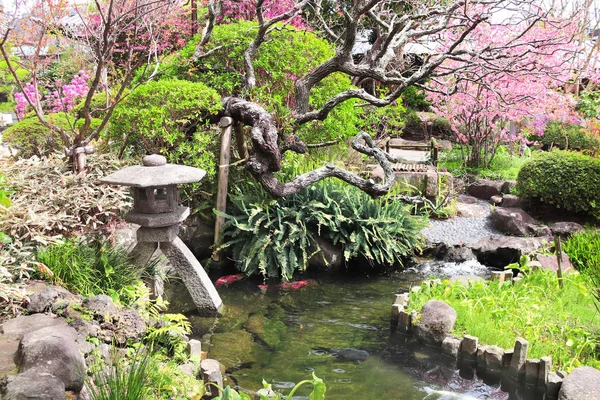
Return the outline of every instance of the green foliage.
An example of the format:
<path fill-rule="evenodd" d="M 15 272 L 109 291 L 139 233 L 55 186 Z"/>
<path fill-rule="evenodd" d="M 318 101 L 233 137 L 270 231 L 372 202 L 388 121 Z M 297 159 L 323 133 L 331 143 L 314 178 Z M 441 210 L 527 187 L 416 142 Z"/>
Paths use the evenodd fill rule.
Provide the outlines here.
<path fill-rule="evenodd" d="M 464 148 L 460 145 L 454 145 L 452 150 L 440 152 L 439 166 L 444 167 L 455 176 L 467 174 L 475 174 L 478 178 L 492 179 L 515 180 L 522 166 L 532 158 L 527 152 L 523 157 L 516 154 L 511 155 L 509 149 L 504 146 L 498 147 L 495 156 L 487 168 L 470 167 L 465 165 L 463 153 Z"/>
<path fill-rule="evenodd" d="M 319 378 L 313 373 L 312 380 L 304 380 L 295 385 L 290 392 L 288 396 L 284 396 L 280 393 L 276 393 L 274 397 L 260 395 L 260 400 L 282 400 L 287 398 L 292 399 L 297 390 L 304 385 L 312 385 L 312 390 L 308 397 L 311 400 L 325 400 L 326 386 L 323 380 Z M 228 386 L 224 389 L 219 388 L 221 391 L 220 395 L 215 398 L 215 400 L 252 400 L 251 396 L 242 392 L 239 392 Z M 263 387 L 267 390 L 272 391 L 271 385 L 263 380 Z"/>
<path fill-rule="evenodd" d="M 592 91 L 586 90 L 581 93 L 577 106 L 577 111 L 581 114 L 586 118 L 597 118 L 600 105 L 600 92 L 596 91 Z"/>
<path fill-rule="evenodd" d="M 127 148 L 131 154 L 141 156 L 156 153 L 165 155 L 169 162 L 193 166 L 206 170 L 209 181 L 216 174 L 216 141 L 213 133 L 206 125 L 206 118 L 218 112 L 222 108 L 220 96 L 213 90 L 200 83 L 172 79 L 168 80 L 153 81 L 140 86 L 115 108 L 107 137 L 116 149 Z"/>
<path fill-rule="evenodd" d="M 296 270 L 305 271 L 310 257 L 317 253 L 316 237 L 320 236 L 343 247 L 345 260 L 362 257 L 372 263 L 383 265 L 402 264 L 402 258 L 409 255 L 421 245 L 420 228 L 425 224 L 421 218 L 410 216 L 406 206 L 399 202 L 387 202 L 374 199 L 354 187 L 333 181 L 326 181 L 314 185 L 295 195 L 273 201 L 263 195 L 248 195 L 252 188 L 237 188 L 243 195 L 232 196 L 232 202 L 236 209 L 236 214 L 226 215 L 225 242 L 221 248 L 232 247 L 234 256 L 240 270 L 249 275 L 259 273 L 266 277 L 281 277 L 285 280 L 290 280 Z"/>
<path fill-rule="evenodd" d="M 268 40 L 261 45 L 254 63 L 256 72 L 257 86 L 244 97 L 261 105 L 275 117 L 278 128 L 286 134 L 291 131 L 293 119 L 290 113 L 294 103 L 294 82 L 309 71 L 335 54 L 334 46 L 311 32 L 297 30 L 288 26 L 278 25 L 278 29 L 272 31 L 268 36 Z M 189 61 L 199 40 L 198 36 L 182 49 L 180 58 L 173 60 L 174 65 L 172 69 L 174 75 L 181 78 L 203 82 L 224 96 L 241 94 L 242 88 L 244 66 L 243 55 L 256 29 L 256 22 L 240 21 L 234 23 L 215 26 L 210 42 L 205 47 L 206 52 L 222 45 L 220 49 L 196 63 Z M 337 107 L 325 121 L 316 121 L 302 126 L 296 133 L 302 139 L 309 143 L 314 143 L 351 137 L 357 133 L 356 127 L 358 110 L 354 108 L 355 101 L 347 101 Z M 347 76 L 336 73 L 326 78 L 312 89 L 310 101 L 313 107 L 321 106 L 334 95 L 351 87 L 351 82 Z"/>
<path fill-rule="evenodd" d="M 36 256 L 37 261 L 41 263 L 49 270 L 47 278 L 52 282 L 63 285 L 86 297 L 105 293 L 117 292 L 129 285 L 134 284 L 142 276 L 143 268 L 132 266 L 131 262 L 126 249 L 118 246 L 114 247 L 102 239 L 93 239 L 87 241 L 65 240 L 64 242 L 51 245 L 39 251 Z"/>
<path fill-rule="evenodd" d="M 33 156 L 44 156 L 63 149 L 64 144 L 60 134 L 43 125 L 35 115 L 30 115 L 12 125 L 4 132 L 3 136 L 5 141 L 12 145 L 21 147 L 20 156 L 26 158 Z M 72 131 L 73 126 L 77 130 L 85 122 L 81 119 L 75 120 L 73 116 L 61 112 L 47 115 L 48 121 L 67 131 Z M 92 128 L 97 128 L 100 124 L 100 119 L 92 119 Z"/>
<path fill-rule="evenodd" d="M 563 243 L 563 249 L 568 255 L 574 266 L 581 272 L 592 271 L 597 271 L 600 275 L 600 232 L 595 229 L 589 229 L 583 232 L 578 232 L 573 235 Z"/>
<path fill-rule="evenodd" d="M 405 130 L 413 130 L 422 131 L 423 129 L 423 123 L 417 114 L 414 109 L 407 108 L 406 112 L 404 116 L 405 126 Z"/>
<path fill-rule="evenodd" d="M 414 86 L 408 86 L 402 93 L 403 104 L 407 107 L 413 109 L 421 111 L 427 111 L 432 103 L 426 100 L 427 94 L 422 90 Z"/>
<path fill-rule="evenodd" d="M 150 376 L 156 371 L 156 366 L 147 354 L 126 366 L 119 360 L 114 360 L 111 366 L 106 370 L 96 374 L 93 380 L 88 380 L 86 384 L 91 400 L 143 400 L 148 398 L 152 390 L 152 383 Z"/>
<path fill-rule="evenodd" d="M 449 122 L 446 118 L 439 117 L 433 120 L 432 133 L 437 136 L 451 136 L 452 134 L 452 129 Z"/>
<path fill-rule="evenodd" d="M 517 190 L 523 198 L 536 199 L 559 208 L 574 212 L 584 213 L 600 219 L 599 186 L 600 188 L 600 160 L 582 154 L 563 151 L 555 151 L 548 153 L 540 153 L 522 167 L 518 175 Z"/>
<path fill-rule="evenodd" d="M 476 335 L 482 343 L 508 348 L 512 347 L 516 337 L 524 337 L 530 342 L 529 357 L 536 358 L 550 355 L 557 368 L 569 371 L 581 365 L 588 365 L 596 368 L 600 367 L 599 341 L 600 327 L 597 315 L 593 305 L 593 291 L 584 275 L 570 274 L 564 278 L 564 289 L 558 290 L 558 279 L 554 271 L 542 270 L 527 274 L 521 282 L 514 285 L 510 282 L 487 281 L 470 283 L 467 287 L 458 282 L 452 283 L 446 280 L 440 284 L 422 285 L 420 290 L 411 292 L 409 308 L 418 311 L 426 301 L 433 299 L 445 301 L 457 311 L 457 321 L 454 333 Z"/>
<path fill-rule="evenodd" d="M 550 122 L 546 128 L 543 137 L 533 137 L 532 139 L 536 140 L 548 147 L 556 147 L 560 149 L 580 150 L 592 154 L 596 154 L 600 149 L 600 138 L 594 136 L 588 135 L 582 127 L 578 125 L 563 124 L 559 122 Z"/>
<path fill-rule="evenodd" d="M 361 117 L 360 124 L 360 128 L 375 138 L 382 138 L 388 136 L 395 136 L 400 135 L 404 126 L 404 117 L 406 110 L 399 101 L 396 104 L 385 107 L 366 106 L 364 109 L 364 113 Z"/>

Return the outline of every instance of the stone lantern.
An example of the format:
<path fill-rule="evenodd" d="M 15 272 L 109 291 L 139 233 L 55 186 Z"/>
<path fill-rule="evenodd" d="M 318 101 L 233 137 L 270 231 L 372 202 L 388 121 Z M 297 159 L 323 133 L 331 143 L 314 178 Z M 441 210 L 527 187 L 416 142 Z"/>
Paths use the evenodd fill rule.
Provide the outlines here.
<path fill-rule="evenodd" d="M 132 187 L 134 202 L 133 209 L 125 215 L 125 221 L 140 225 L 137 234 L 137 243 L 131 253 L 139 264 L 146 264 L 159 248 L 169 260 L 186 286 L 200 314 L 205 315 L 215 315 L 221 310 L 222 302 L 214 286 L 201 265 L 192 253 L 178 236 L 179 226 L 190 214 L 189 208 L 180 205 L 177 185 L 200 182 L 207 172 L 197 168 L 166 163 L 166 158 L 160 155 L 149 155 L 143 159 L 143 165 L 127 167 L 100 180 L 104 183 Z M 155 280 L 155 286 L 152 290 L 156 293 L 161 291 L 161 283 Z"/>

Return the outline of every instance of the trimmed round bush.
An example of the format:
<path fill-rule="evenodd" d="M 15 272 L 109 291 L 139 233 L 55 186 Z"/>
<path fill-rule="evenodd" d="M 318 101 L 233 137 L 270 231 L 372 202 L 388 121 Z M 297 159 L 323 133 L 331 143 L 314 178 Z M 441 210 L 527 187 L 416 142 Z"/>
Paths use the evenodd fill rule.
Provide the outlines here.
<path fill-rule="evenodd" d="M 600 149 L 600 138 L 594 136 L 588 135 L 582 127 L 578 125 L 564 124 L 557 122 L 552 122 L 548 124 L 542 137 L 535 137 L 532 139 L 539 141 L 547 148 L 554 147 L 561 149 L 570 149 L 583 151 L 592 154 L 596 154 Z"/>
<path fill-rule="evenodd" d="M 600 220 L 600 160 L 592 157 L 577 153 L 564 151 L 552 151 L 538 154 L 522 167 L 518 175 L 517 190 L 523 198 L 535 199 L 547 204 L 569 211 L 588 214 Z"/>
<path fill-rule="evenodd" d="M 150 82 L 139 86 L 122 102 L 116 107 L 112 115 L 110 128 L 106 135 L 113 148 L 119 151 L 126 149 L 128 154 L 138 156 L 156 153 L 165 155 L 169 162 L 189 165 L 206 170 L 209 179 L 215 175 L 216 167 L 215 157 L 219 157 L 216 148 L 216 137 L 207 125 L 207 117 L 217 113 L 222 107 L 221 98 L 214 90 L 201 83 L 173 79 Z"/>

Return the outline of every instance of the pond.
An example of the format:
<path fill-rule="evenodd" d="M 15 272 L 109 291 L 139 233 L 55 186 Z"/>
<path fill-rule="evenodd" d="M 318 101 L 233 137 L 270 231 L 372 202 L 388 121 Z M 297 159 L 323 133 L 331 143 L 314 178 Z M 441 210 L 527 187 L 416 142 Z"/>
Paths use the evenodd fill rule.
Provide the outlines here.
<path fill-rule="evenodd" d="M 492 377 L 484 383 L 481 378 L 474 377 L 475 371 L 471 367 L 458 370 L 455 363 L 439 353 L 439 349 L 428 348 L 417 343 L 409 336 L 392 333 L 390 329 L 391 304 L 397 293 L 406 291 L 423 277 L 413 272 L 394 272 L 381 274 L 353 276 L 337 274 L 320 275 L 318 280 L 308 279 L 309 285 L 298 290 L 258 289 L 260 281 L 248 280 L 218 289 L 227 307 L 224 316 L 218 319 L 189 316 L 194 328 L 193 336 L 203 340 L 204 349 L 209 348 L 209 357 L 221 361 L 228 369 L 228 384 L 249 390 L 259 390 L 263 379 L 285 394 L 299 381 L 310 378 L 313 372 L 327 383 L 327 400 L 424 399 L 507 399 L 518 398 Z M 426 270 L 428 274 L 451 275 L 455 272 L 485 275 L 486 269 L 478 264 L 454 265 L 429 263 L 418 270 Z M 308 389 L 295 399 L 307 399 Z"/>

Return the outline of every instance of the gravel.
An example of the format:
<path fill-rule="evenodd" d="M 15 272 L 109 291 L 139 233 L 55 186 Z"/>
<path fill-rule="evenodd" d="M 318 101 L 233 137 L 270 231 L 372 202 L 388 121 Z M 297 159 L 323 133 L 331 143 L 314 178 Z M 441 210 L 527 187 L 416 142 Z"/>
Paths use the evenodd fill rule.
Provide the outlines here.
<path fill-rule="evenodd" d="M 455 217 L 445 220 L 431 220 L 428 226 L 422 230 L 423 235 L 428 243 L 444 243 L 450 245 L 474 243 L 484 238 L 491 236 L 504 236 L 500 231 L 496 230 L 489 218 L 491 208 L 489 203 L 485 201 L 478 201 L 476 204 L 484 208 L 485 212 L 481 217 Z"/>

